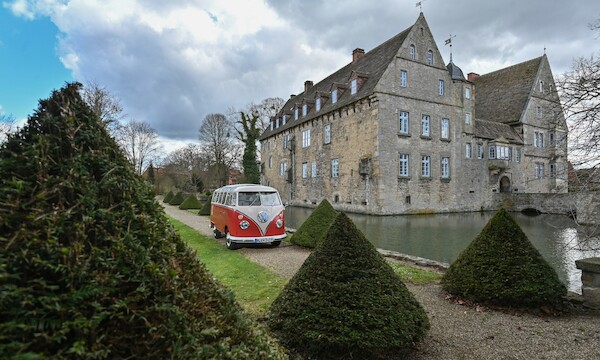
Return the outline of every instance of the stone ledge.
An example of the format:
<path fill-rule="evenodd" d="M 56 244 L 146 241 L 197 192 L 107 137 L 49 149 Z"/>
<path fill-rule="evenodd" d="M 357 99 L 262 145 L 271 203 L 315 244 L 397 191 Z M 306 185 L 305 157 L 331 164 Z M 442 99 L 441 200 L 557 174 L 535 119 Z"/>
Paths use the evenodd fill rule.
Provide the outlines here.
<path fill-rule="evenodd" d="M 581 270 L 600 274 L 600 257 L 596 257 L 594 258 L 590 258 L 577 260 L 575 261 L 577 269 Z"/>

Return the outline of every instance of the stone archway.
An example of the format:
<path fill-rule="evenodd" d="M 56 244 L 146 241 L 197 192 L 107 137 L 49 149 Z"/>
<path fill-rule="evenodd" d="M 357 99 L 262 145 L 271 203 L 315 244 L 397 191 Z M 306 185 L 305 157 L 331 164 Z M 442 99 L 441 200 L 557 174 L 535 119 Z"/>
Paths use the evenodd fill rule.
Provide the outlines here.
<path fill-rule="evenodd" d="M 511 184 L 510 180 L 507 176 L 503 176 L 500 180 L 500 192 L 503 193 L 510 193 L 511 191 Z"/>

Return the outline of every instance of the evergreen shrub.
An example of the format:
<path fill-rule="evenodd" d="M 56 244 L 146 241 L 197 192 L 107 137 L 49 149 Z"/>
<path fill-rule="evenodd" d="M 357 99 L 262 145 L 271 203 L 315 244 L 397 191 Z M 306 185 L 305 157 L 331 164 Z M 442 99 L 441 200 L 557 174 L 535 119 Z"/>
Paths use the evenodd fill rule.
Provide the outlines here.
<path fill-rule="evenodd" d="M 169 202 L 170 205 L 178 206 L 182 204 L 185 199 L 184 193 L 180 191 L 178 192 L 177 192 Z"/>
<path fill-rule="evenodd" d="M 208 197 L 207 201 L 203 203 L 197 215 L 208 216 L 210 215 L 211 205 L 212 196 L 208 196 Z"/>
<path fill-rule="evenodd" d="M 165 196 L 163 200 L 164 203 L 170 203 L 170 202 L 173 198 L 174 197 L 174 193 L 171 191 L 169 191 Z"/>
<path fill-rule="evenodd" d="M 179 206 L 179 209 L 185 210 L 190 209 L 199 209 L 203 206 L 202 205 L 199 200 L 198 200 L 194 194 L 190 194 Z"/>
<path fill-rule="evenodd" d="M 327 232 L 330 226 L 336 217 L 337 212 L 325 198 L 313 211 L 310 215 L 291 237 L 289 241 L 293 244 L 311 248 L 315 248 L 320 243 Z"/>
<path fill-rule="evenodd" d="M 20 131 L 10 136 L 0 147 L 0 359 L 244 359 L 281 358 L 281 350 L 272 346 L 268 336 L 247 319 L 230 292 L 217 283 L 195 255 L 178 236 L 168 221 L 161 206 L 155 201 L 148 183 L 136 174 L 117 144 L 108 134 L 103 124 L 80 98 L 80 84 L 67 84 L 65 88 L 54 92 L 49 99 L 40 101 L 39 107 Z"/>
<path fill-rule="evenodd" d="M 269 308 L 268 326 L 282 344 L 304 356 L 311 358 L 336 358 L 371 359 L 389 355 L 406 349 L 424 337 L 429 328 L 428 318 L 424 310 L 384 259 L 344 213 L 339 213 L 325 237 Z"/>
<path fill-rule="evenodd" d="M 545 305 L 559 305 L 566 294 L 566 288 L 560 281 L 555 271 L 532 244 L 516 222 L 505 210 L 501 209 L 492 217 L 480 233 L 451 265 L 442 280 L 443 287 L 447 292 L 475 302 L 493 305 L 516 307 L 539 307 Z"/>

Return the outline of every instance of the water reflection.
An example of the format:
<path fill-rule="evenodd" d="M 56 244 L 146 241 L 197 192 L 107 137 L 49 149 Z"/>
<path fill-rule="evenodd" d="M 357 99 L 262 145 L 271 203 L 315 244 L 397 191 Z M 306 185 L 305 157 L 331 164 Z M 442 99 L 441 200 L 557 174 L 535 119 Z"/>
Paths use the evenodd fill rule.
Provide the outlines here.
<path fill-rule="evenodd" d="M 348 214 L 355 224 L 376 247 L 444 262 L 451 263 L 482 229 L 492 216 L 493 212 L 470 213 L 392 216 L 372 216 L 357 214 Z M 556 269 L 560 278 L 568 287 L 570 291 L 581 293 L 580 271 L 576 269 L 574 261 L 586 257 L 600 256 L 600 251 L 580 250 L 582 246 L 591 244 L 600 249 L 600 237 L 595 237 L 590 240 L 589 236 L 578 231 L 579 227 L 570 219 L 564 216 L 544 214 L 533 217 L 517 213 L 511 213 L 533 244 L 550 264 Z M 312 209 L 293 207 L 286 207 L 286 227 L 298 228 L 310 214 Z"/>

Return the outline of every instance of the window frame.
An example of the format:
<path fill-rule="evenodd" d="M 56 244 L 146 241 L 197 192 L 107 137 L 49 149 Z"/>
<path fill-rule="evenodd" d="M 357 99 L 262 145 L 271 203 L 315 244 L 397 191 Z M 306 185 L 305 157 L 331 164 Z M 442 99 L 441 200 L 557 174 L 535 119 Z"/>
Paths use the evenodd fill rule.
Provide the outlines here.
<path fill-rule="evenodd" d="M 421 177 L 428 178 L 432 177 L 431 176 L 431 157 L 428 155 L 421 155 Z"/>
<path fill-rule="evenodd" d="M 477 143 L 477 159 L 484 159 L 485 156 L 484 151 L 484 145 L 481 143 Z"/>
<path fill-rule="evenodd" d="M 400 111 L 399 114 L 399 133 L 401 134 L 408 135 L 409 133 L 409 123 L 410 125 L 409 118 L 409 112 L 405 111 Z"/>
<path fill-rule="evenodd" d="M 331 160 L 331 177 L 334 178 L 339 178 L 339 159 L 337 158 L 335 158 Z"/>
<path fill-rule="evenodd" d="M 400 73 L 400 86 L 404 88 L 408 87 L 407 86 L 408 80 L 408 72 L 405 70 L 401 70 Z"/>
<path fill-rule="evenodd" d="M 331 142 L 331 123 L 329 123 L 324 125 L 324 144 L 330 144 Z"/>
<path fill-rule="evenodd" d="M 472 159 L 472 143 L 468 142 L 466 143 L 465 144 L 465 158 L 468 159 Z"/>
<path fill-rule="evenodd" d="M 310 145 L 310 128 L 309 128 L 302 131 L 302 148 L 308 148 Z"/>
<path fill-rule="evenodd" d="M 358 84 L 357 79 L 352 79 L 351 82 L 351 95 L 355 95 L 357 92 L 358 88 Z"/>
<path fill-rule="evenodd" d="M 465 125 L 470 125 L 471 123 L 471 114 L 470 112 L 466 112 L 465 115 Z"/>
<path fill-rule="evenodd" d="M 315 100 L 315 104 L 316 112 L 320 111 L 321 107 L 321 97 L 319 97 Z"/>
<path fill-rule="evenodd" d="M 406 153 L 401 153 L 399 156 L 399 177 L 404 177 L 406 178 L 410 176 L 410 155 Z"/>
<path fill-rule="evenodd" d="M 315 178 L 317 174 L 316 175 L 317 171 L 316 162 L 314 159 L 311 163 L 311 178 Z"/>
<path fill-rule="evenodd" d="M 306 162 L 302 162 L 302 178 L 305 179 L 308 177 L 308 163 Z"/>
<path fill-rule="evenodd" d="M 421 136 L 423 137 L 430 138 L 431 136 L 431 124 L 430 115 L 424 114 L 422 115 L 421 130 Z"/>
<path fill-rule="evenodd" d="M 428 50 L 427 55 L 427 64 L 430 65 L 434 65 L 433 52 L 432 50 Z"/>
<path fill-rule="evenodd" d="M 441 120 L 441 124 L 440 122 L 441 129 L 440 138 L 445 140 L 449 140 L 450 139 L 449 134 L 450 136 L 450 122 L 449 118 L 446 118 L 442 117 Z"/>
<path fill-rule="evenodd" d="M 438 95 L 440 96 L 444 96 L 445 94 L 445 84 L 444 80 L 440 79 L 438 85 Z"/>
<path fill-rule="evenodd" d="M 338 89 L 336 88 L 331 91 L 331 95 L 332 103 L 333 104 L 337 103 L 338 97 Z"/>
<path fill-rule="evenodd" d="M 444 179 L 449 179 L 450 177 L 450 163 L 449 158 L 448 156 L 444 156 L 442 157 L 441 158 L 441 178 Z"/>
<path fill-rule="evenodd" d="M 416 58 L 416 48 L 414 44 L 411 44 L 409 47 L 409 56 L 410 60 L 414 61 Z"/>

